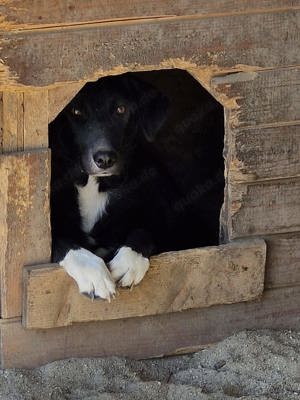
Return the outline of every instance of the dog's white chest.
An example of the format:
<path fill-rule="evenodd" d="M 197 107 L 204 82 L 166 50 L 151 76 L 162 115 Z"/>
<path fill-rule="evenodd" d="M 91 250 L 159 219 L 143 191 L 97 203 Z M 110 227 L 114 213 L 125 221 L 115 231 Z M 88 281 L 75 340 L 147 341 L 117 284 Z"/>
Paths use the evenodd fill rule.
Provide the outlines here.
<path fill-rule="evenodd" d="M 108 192 L 99 192 L 97 178 L 92 176 L 89 176 L 87 184 L 84 186 L 77 186 L 78 194 L 78 202 L 80 213 L 82 219 L 82 223 L 81 227 L 87 234 L 91 231 L 95 224 L 101 217 L 105 211 L 106 206 L 108 202 Z"/>

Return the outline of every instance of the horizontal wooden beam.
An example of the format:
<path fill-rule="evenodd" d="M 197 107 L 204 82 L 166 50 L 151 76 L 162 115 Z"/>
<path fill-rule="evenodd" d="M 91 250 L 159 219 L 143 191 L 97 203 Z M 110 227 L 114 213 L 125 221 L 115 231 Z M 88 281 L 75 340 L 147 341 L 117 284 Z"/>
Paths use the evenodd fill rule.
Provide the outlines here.
<path fill-rule="evenodd" d="M 300 178 L 292 178 L 290 179 L 282 179 L 271 181 L 252 183 L 229 184 L 228 188 L 229 192 L 227 227 L 230 239 L 253 236 L 289 233 L 300 231 Z"/>
<path fill-rule="evenodd" d="M 230 335 L 245 329 L 300 329 L 300 286 L 285 288 L 275 289 L 264 292 L 262 299 L 251 302 L 247 302 L 229 305 L 218 305 L 203 309 L 153 316 L 100 322 L 76 324 L 72 326 L 42 330 L 30 330 L 23 328 L 20 321 L 2 321 L 0 324 L 2 368 L 23 367 L 30 368 L 60 359 L 72 357 L 123 356 L 134 358 L 146 358 L 190 351 L 203 347 L 223 339 Z"/>
<path fill-rule="evenodd" d="M 127 21 L 102 24 L 98 23 L 64 29 L 58 27 L 53 29 L 9 32 L 3 32 L 0 39 L 1 51 L 0 86 L 13 85 L 41 86 L 92 79 L 110 73 L 118 73 L 135 70 L 162 68 L 194 68 L 199 67 L 212 69 L 222 74 L 225 70 L 257 70 L 261 68 L 274 68 L 300 64 L 297 36 L 300 10 L 283 10 L 268 13 L 262 12 L 245 14 L 209 16 L 205 18 L 192 16 L 188 18 L 181 17 L 167 20 L 154 19 L 147 21 Z"/>
<path fill-rule="evenodd" d="M 206 307 L 216 304 L 226 304 L 251 300 L 261 295 L 264 287 L 264 274 L 266 247 L 263 240 L 256 239 L 252 241 L 243 241 L 220 246 L 203 248 L 167 253 L 152 258 L 150 269 L 142 283 L 132 290 L 124 289 L 119 291 L 119 295 L 111 303 L 100 301 L 92 301 L 79 294 L 77 286 L 64 270 L 55 266 L 43 266 L 25 267 L 24 272 L 24 294 L 23 323 L 26 328 L 50 328 L 70 325 L 74 323 L 125 318 L 159 314 L 180 311 L 188 309 Z"/>
<path fill-rule="evenodd" d="M 19 29 L 25 29 L 29 27 L 37 27 L 41 29 L 46 26 L 51 26 L 89 23 L 91 21 L 99 21 L 138 18 L 171 16 L 194 15 L 194 14 L 203 15 L 219 13 L 231 13 L 252 12 L 266 10 L 297 8 L 294 0 L 253 0 L 250 2 L 246 0 L 205 0 L 200 2 L 196 0 L 181 0 L 179 3 L 172 0 L 166 0 L 162 2 L 158 0 L 150 2 L 143 0 L 133 0 L 129 1 L 119 0 L 76 0 L 71 3 L 65 2 L 61 2 L 58 4 L 56 0 L 49 0 L 46 2 L 27 0 L 23 0 L 21 5 L 18 0 L 11 0 L 0 5 L 0 12 L 3 19 L 0 25 L 0 29 L 6 30 Z"/>
<path fill-rule="evenodd" d="M 295 177 L 300 177 L 300 124 L 294 125 L 292 123 L 287 125 L 276 125 L 269 127 L 242 130 L 238 129 L 232 132 L 232 142 L 230 150 L 231 154 L 231 159 L 228 171 L 230 182 L 241 182 L 284 178 Z"/>
<path fill-rule="evenodd" d="M 211 81 L 211 87 L 217 98 L 223 99 L 224 106 L 233 109 L 229 116 L 229 126 L 231 129 L 238 128 L 239 130 L 251 127 L 256 128 L 270 126 L 277 124 L 291 123 L 294 121 L 297 125 L 300 121 L 300 66 L 254 72 L 246 72 L 234 73 L 219 77 L 213 77 Z M 231 106 L 235 101 L 235 106 Z"/>

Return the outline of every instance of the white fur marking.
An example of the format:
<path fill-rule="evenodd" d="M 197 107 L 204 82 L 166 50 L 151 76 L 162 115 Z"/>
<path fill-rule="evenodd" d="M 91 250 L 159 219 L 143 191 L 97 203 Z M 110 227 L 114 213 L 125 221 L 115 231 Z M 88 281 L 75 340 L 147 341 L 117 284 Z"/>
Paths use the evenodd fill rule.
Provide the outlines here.
<path fill-rule="evenodd" d="M 104 299 L 110 300 L 111 296 L 114 296 L 115 292 L 115 284 L 108 269 L 102 259 L 84 248 L 82 248 L 75 250 L 70 250 L 59 264 L 64 267 L 66 271 L 76 282 L 78 284 L 79 290 L 82 293 L 88 294 L 91 298 L 96 297 L 100 297 Z"/>
<path fill-rule="evenodd" d="M 80 214 L 82 218 L 82 228 L 87 234 L 91 231 L 95 224 L 101 216 L 105 213 L 105 209 L 107 205 L 108 201 L 108 192 L 99 192 L 97 178 L 93 176 L 89 176 L 87 184 L 85 186 L 81 186 L 77 185 L 78 195 L 78 202 L 79 206 Z"/>
<path fill-rule="evenodd" d="M 136 285 L 141 281 L 149 268 L 149 259 L 136 252 L 129 247 L 124 247 L 120 248 L 114 258 L 110 261 L 109 266 L 110 271 L 112 276 L 115 281 L 119 281 L 119 285 L 125 287 L 129 286 Z"/>

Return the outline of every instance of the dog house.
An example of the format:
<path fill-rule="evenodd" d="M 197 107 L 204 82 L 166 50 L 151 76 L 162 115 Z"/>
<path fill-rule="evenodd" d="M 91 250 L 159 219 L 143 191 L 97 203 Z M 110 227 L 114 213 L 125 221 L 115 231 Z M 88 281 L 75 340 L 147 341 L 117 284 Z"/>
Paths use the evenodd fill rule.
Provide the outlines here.
<path fill-rule="evenodd" d="M 0 150 L 0 229 L 1 367 L 31 367 L 61 358 L 116 355 L 140 358 L 187 352 L 203 347 L 241 329 L 264 328 L 300 329 L 300 143 L 299 36 L 300 2 L 293 0 L 234 1 L 230 0 L 168 1 L 107 1 L 97 0 L 49 1 L 10 0 L 0 2 L 1 25 L 0 52 Z M 161 254 L 152 258 L 150 269 L 143 282 L 132 290 L 122 290 L 113 302 L 92 302 L 79 294 L 74 282 L 62 269 L 50 264 L 51 238 L 49 195 L 51 169 L 48 145 L 48 125 L 87 81 L 130 71 L 149 71 L 163 69 L 184 69 L 219 102 L 223 105 L 225 114 L 225 193 L 220 222 L 223 243 L 217 246 Z"/>

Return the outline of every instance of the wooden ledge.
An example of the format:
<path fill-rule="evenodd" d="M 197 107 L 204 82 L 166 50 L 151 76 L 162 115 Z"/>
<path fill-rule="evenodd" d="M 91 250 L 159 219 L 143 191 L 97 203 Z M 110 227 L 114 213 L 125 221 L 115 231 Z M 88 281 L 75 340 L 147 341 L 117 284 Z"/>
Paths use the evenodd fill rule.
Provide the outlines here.
<path fill-rule="evenodd" d="M 50 328 L 71 325 L 78 322 L 85 322 L 109 320 L 166 313 L 196 308 L 203 308 L 218 304 L 228 304 L 252 300 L 262 295 L 264 284 L 264 272 L 266 252 L 266 246 L 264 241 L 260 239 L 253 239 L 233 242 L 225 245 L 165 253 L 151 258 L 151 266 L 144 280 L 132 290 L 126 289 L 120 289 L 116 298 L 110 303 L 102 301 L 92 301 L 79 294 L 76 283 L 67 275 L 63 269 L 52 264 L 24 267 L 24 273 L 23 325 L 27 328 Z"/>

